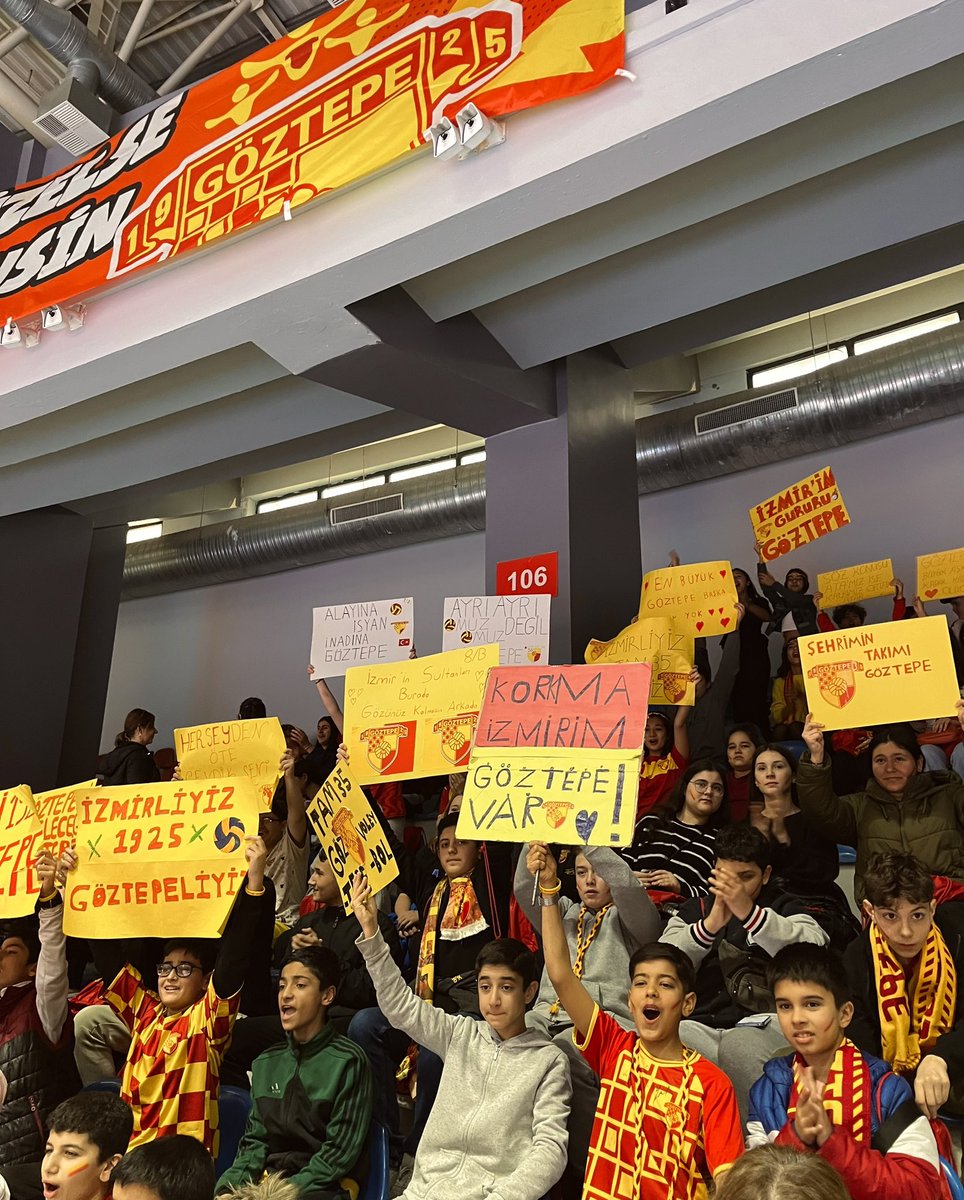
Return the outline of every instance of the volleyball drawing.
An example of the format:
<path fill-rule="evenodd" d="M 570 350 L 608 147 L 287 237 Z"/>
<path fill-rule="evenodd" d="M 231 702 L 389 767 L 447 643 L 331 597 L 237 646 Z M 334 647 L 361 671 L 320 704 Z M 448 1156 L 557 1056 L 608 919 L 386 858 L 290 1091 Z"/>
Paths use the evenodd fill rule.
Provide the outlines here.
<path fill-rule="evenodd" d="M 215 827 L 214 834 L 215 846 L 224 853 L 234 853 L 240 848 L 245 831 L 243 822 L 237 817 L 229 817 L 224 819 Z"/>

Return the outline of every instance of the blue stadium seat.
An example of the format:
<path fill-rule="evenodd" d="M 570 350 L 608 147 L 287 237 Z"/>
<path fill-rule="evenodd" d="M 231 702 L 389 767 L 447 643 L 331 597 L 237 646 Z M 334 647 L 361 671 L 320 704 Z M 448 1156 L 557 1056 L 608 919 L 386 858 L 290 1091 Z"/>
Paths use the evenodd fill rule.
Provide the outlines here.
<path fill-rule="evenodd" d="M 956 1171 L 952 1165 L 942 1158 L 940 1161 L 944 1174 L 950 1190 L 951 1200 L 964 1200 L 964 1186 Z"/>
<path fill-rule="evenodd" d="M 87 1084 L 82 1090 L 86 1092 L 111 1092 L 118 1095 L 120 1091 L 120 1078 L 111 1078 L 113 1079 L 100 1080 Z"/>
<path fill-rule="evenodd" d="M 390 1163 L 389 1158 L 389 1133 L 387 1127 L 379 1122 L 373 1121 L 371 1127 L 368 1176 L 364 1186 L 357 1200 L 389 1200 L 390 1189 L 389 1180 Z"/>

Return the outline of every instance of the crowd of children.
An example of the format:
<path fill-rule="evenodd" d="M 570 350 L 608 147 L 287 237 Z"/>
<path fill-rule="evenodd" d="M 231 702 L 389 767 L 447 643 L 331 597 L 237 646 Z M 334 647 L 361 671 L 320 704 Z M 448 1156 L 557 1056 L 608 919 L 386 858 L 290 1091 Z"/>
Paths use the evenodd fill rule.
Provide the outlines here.
<path fill-rule="evenodd" d="M 964 706 L 942 729 L 943 762 L 923 754 L 916 731 L 904 725 L 829 735 L 807 714 L 795 638 L 828 625 L 804 572 L 793 568 L 779 584 L 761 562 L 757 586 L 738 570 L 739 624 L 726 640 L 715 680 L 700 647 L 694 707 L 649 714 L 634 836 L 630 847 L 481 844 L 457 836 L 463 776 L 438 781 L 434 838 L 402 838 L 405 804 L 398 787 L 369 791 L 400 870 L 397 882 L 376 898 L 361 871 L 352 878 L 351 909 L 306 820 L 306 804 L 338 760 L 342 712 L 324 682 L 316 742 L 289 725 L 276 796 L 246 848 L 247 872 L 221 939 L 71 943 L 63 935 L 63 888 L 77 856 L 40 853 L 37 914 L 0 927 L 0 1200 L 356 1200 L 367 1197 L 379 1145 L 387 1149 L 391 1194 L 414 1200 L 682 1200 L 820 1196 L 829 1200 L 943 1200 L 962 1195 L 946 1118 L 964 1118 L 964 789 Z M 157 782 L 153 714 L 135 708 L 101 768 L 105 785 Z M 838 885 L 840 843 L 855 851 L 854 906 Z M 783 665 L 770 691 L 766 633 L 783 635 Z M 227 1098 L 241 1096 L 244 1134 L 224 1128 Z M 867 614 L 856 605 L 833 613 L 836 624 L 860 624 Z M 265 706 L 254 697 L 242 703 L 240 719 L 263 717 Z M 894 619 L 905 614 L 898 585 Z"/>

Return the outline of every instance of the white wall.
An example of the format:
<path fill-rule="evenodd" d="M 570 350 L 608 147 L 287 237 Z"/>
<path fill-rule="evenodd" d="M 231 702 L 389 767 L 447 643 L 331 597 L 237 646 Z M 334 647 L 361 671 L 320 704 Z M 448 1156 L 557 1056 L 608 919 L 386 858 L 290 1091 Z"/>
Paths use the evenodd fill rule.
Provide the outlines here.
<path fill-rule="evenodd" d="M 675 548 L 685 563 L 724 558 L 754 575 L 755 560 L 748 508 L 823 466 L 832 467 L 851 516 L 851 524 L 773 563 L 773 574 L 781 580 L 789 566 L 798 566 L 808 572 L 815 588 L 817 572 L 890 557 L 911 598 L 915 592 L 916 556 L 964 545 L 959 493 L 964 429 L 964 415 L 846 446 L 639 498 L 644 571 L 665 564 L 668 549 Z M 865 602 L 870 621 L 890 619 L 890 601 L 881 599 Z M 929 612 L 948 612 L 941 605 L 931 605 Z"/>
<path fill-rule="evenodd" d="M 131 707 L 146 707 L 157 715 L 158 735 L 154 748 L 173 745 L 173 728 L 235 717 L 240 701 L 250 695 L 262 696 L 270 713 L 312 731 L 322 712 L 315 689 L 308 684 L 306 672 L 311 640 L 311 608 L 325 604 L 412 594 L 415 602 L 415 641 L 421 655 L 440 650 L 442 601 L 446 595 L 474 595 L 485 591 L 484 534 L 478 533 L 316 565 L 269 576 L 125 602 L 120 607 L 102 744 L 107 749 Z M 332 687 L 341 696 L 341 680 Z"/>

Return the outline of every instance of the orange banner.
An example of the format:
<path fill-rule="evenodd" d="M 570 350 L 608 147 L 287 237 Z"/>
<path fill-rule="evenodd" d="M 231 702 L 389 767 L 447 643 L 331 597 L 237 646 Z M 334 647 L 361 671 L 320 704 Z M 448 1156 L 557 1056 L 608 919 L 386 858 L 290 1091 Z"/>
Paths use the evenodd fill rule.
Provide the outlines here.
<path fill-rule="evenodd" d="M 53 176 L 0 194 L 0 318 L 17 318 L 103 288 L 135 271 L 197 248 L 309 202 L 378 170 L 428 141 L 430 126 L 473 102 L 488 116 L 497 117 L 589 90 L 612 77 L 623 61 L 623 0 L 499 0 L 470 7 L 462 0 L 351 0 L 186 92 L 165 99 L 120 134 Z"/>

